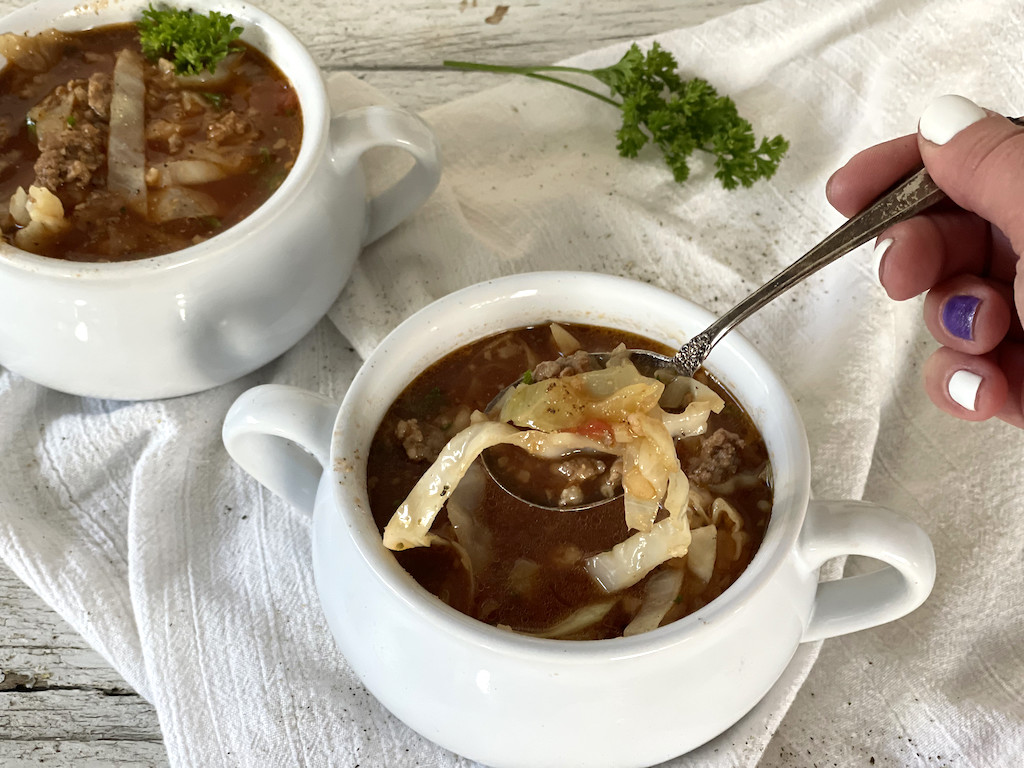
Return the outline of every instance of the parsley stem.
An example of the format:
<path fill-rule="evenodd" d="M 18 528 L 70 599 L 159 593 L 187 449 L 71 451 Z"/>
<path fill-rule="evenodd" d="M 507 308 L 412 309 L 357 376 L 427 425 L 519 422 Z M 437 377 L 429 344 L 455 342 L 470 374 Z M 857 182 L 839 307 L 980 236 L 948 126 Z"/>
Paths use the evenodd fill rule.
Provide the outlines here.
<path fill-rule="evenodd" d="M 523 73 L 525 76 L 537 79 L 559 84 L 586 94 L 590 95 L 614 106 L 621 106 L 618 102 L 609 97 L 587 88 L 559 78 L 556 78 L 541 74 L 532 73 Z"/>
<path fill-rule="evenodd" d="M 719 94 L 709 82 L 700 78 L 685 78 L 679 74 L 677 60 L 654 41 L 645 54 L 635 42 L 616 64 L 591 70 L 561 66 L 512 66 L 445 60 L 443 66 L 466 71 L 517 74 L 564 86 L 589 95 L 621 110 L 622 125 L 616 132 L 618 153 L 624 157 L 635 158 L 648 142 L 657 146 L 677 182 L 684 183 L 690 175 L 688 159 L 695 150 L 703 150 L 714 156 L 715 176 L 726 189 L 751 186 L 758 178 L 771 178 L 789 147 L 785 137 L 763 138 L 758 145 L 750 122 L 740 116 L 732 99 Z M 588 75 L 609 89 L 611 96 L 550 74 Z"/>
<path fill-rule="evenodd" d="M 444 66 L 458 69 L 467 70 L 499 73 L 518 74 L 549 82 L 556 83 L 589 95 L 615 106 L 620 106 L 619 102 L 603 94 L 563 79 L 553 77 L 540 73 L 547 72 L 562 72 L 587 75 L 593 77 L 592 71 L 578 68 L 557 66 L 518 67 L 512 66 L 481 64 L 470 62 L 446 60 L 442 62 Z"/>

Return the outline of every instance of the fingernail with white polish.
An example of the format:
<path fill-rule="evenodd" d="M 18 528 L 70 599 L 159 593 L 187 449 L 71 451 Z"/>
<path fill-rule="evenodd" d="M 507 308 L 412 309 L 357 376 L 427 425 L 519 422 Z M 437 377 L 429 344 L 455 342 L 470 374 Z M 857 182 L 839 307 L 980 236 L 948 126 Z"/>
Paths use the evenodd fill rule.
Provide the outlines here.
<path fill-rule="evenodd" d="M 975 411 L 977 395 L 982 379 L 978 374 L 965 370 L 958 370 L 952 374 L 947 385 L 950 398 L 967 410 Z"/>
<path fill-rule="evenodd" d="M 922 137 L 935 144 L 944 145 L 963 129 L 987 116 L 987 112 L 966 98 L 956 95 L 944 95 L 931 102 L 922 113 L 919 123 L 919 131 Z"/>
<path fill-rule="evenodd" d="M 872 261 L 872 275 L 876 283 L 880 286 L 882 285 L 880 277 L 880 266 L 882 258 L 893 242 L 893 238 L 887 238 L 876 245 L 873 252 Z"/>

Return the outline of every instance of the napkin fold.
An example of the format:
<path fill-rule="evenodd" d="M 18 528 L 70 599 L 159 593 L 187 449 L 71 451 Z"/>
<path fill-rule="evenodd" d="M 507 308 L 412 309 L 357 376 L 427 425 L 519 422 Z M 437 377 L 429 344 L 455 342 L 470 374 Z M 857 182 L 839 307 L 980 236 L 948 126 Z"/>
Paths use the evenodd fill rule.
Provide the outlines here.
<path fill-rule="evenodd" d="M 260 382 L 288 383 L 341 398 L 364 356 L 401 320 L 433 299 L 483 278 L 537 269 L 580 269 L 620 274 L 659 285 L 720 312 L 809 248 L 842 221 L 823 199 L 824 181 L 856 150 L 914 129 L 922 107 L 942 92 L 959 92 L 1003 113 L 1020 114 L 1024 89 L 1015 52 L 1024 38 L 1024 20 L 1017 2 L 764 0 L 699 26 L 654 37 L 678 58 L 682 71 L 706 78 L 734 99 L 759 133 L 787 135 L 793 147 L 773 181 L 724 192 L 699 158 L 686 185 L 676 185 L 654 150 L 625 161 L 613 150 L 617 110 L 581 94 L 531 80 L 495 80 L 497 87 L 424 113 L 442 143 L 446 165 L 441 187 L 412 219 L 365 251 L 348 286 L 325 320 L 285 356 L 246 378 L 194 396 L 144 403 L 89 400 L 56 393 L 0 370 L 0 557 L 104 655 L 157 710 L 172 766 L 470 766 L 420 737 L 391 716 L 361 687 L 332 643 L 317 602 L 310 567 L 310 520 L 257 485 L 228 458 L 219 440 L 222 418 L 237 395 Z M 669 762 L 672 768 L 857 764 L 1013 765 L 1024 752 L 1024 620 L 1017 607 L 1024 585 L 1023 434 L 1000 423 L 965 424 L 935 411 L 920 388 L 920 367 L 934 346 L 920 319 L 920 301 L 892 304 L 873 280 L 867 248 L 828 267 L 746 322 L 741 330 L 776 366 L 799 406 L 811 443 L 815 496 L 871 499 L 909 514 L 933 537 L 940 569 L 933 596 L 912 616 L 876 629 L 801 647 L 779 684 L 742 722 L 700 750 Z M 329 83 L 336 111 L 387 99 L 352 77 L 337 75 Z M 607 66 L 625 51 L 618 45 L 573 59 L 576 66 Z M 377 153 L 366 162 L 370 180 L 389 179 L 392 158 Z M 872 566 L 853 558 L 846 571 L 863 572 Z"/>

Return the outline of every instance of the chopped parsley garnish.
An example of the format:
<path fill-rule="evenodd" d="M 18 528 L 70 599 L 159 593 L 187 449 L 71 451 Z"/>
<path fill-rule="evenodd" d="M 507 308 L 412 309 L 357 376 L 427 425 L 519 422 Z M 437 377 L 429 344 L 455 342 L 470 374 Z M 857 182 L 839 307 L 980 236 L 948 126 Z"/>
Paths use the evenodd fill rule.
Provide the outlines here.
<path fill-rule="evenodd" d="M 212 72 L 232 49 L 232 44 L 241 36 L 242 28 L 233 26 L 233 16 L 212 11 L 205 15 L 186 10 L 165 8 L 157 9 L 150 5 L 138 23 L 142 53 L 151 60 L 165 58 L 173 62 L 177 75 L 198 75 L 204 68 Z"/>
<path fill-rule="evenodd" d="M 221 93 L 211 92 L 203 92 L 202 96 L 218 110 L 222 110 L 225 96 Z"/>

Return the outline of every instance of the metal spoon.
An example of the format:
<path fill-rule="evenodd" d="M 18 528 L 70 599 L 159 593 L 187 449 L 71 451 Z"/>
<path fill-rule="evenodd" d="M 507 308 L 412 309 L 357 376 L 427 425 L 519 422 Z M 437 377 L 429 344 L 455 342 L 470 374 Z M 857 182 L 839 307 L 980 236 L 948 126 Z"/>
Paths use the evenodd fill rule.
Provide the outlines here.
<path fill-rule="evenodd" d="M 880 234 L 886 229 L 921 212 L 947 197 L 922 166 L 865 209 L 851 218 L 800 258 L 722 315 L 706 329 L 686 342 L 671 359 L 653 352 L 638 350 L 632 352 L 632 359 L 640 370 L 668 367 L 685 376 L 692 376 L 702 365 L 714 346 L 735 326 L 800 281 Z M 1015 125 L 1024 125 L 1024 117 L 1009 117 Z"/>
<path fill-rule="evenodd" d="M 731 329 L 784 292 L 825 266 L 875 237 L 894 224 L 909 218 L 947 198 L 922 167 L 867 208 L 850 219 L 800 258 L 723 314 L 703 331 L 689 340 L 671 358 L 651 352 L 639 350 L 632 352 L 632 358 L 641 370 L 645 367 L 657 368 L 670 367 L 682 375 L 691 376 L 699 369 L 713 348 Z"/>
<path fill-rule="evenodd" d="M 888 192 L 867 208 L 850 219 L 803 256 L 722 315 L 703 331 L 689 340 L 671 357 L 647 350 L 630 350 L 631 361 L 647 376 L 662 368 L 668 368 L 680 375 L 691 376 L 699 369 L 715 345 L 735 326 L 800 281 L 873 238 L 892 225 L 909 218 L 947 198 L 922 167 Z M 579 510 L 606 503 L 607 499 L 576 506 L 550 506 L 523 499 L 534 506 L 557 510 Z M 500 486 L 511 493 L 488 463 L 486 450 L 482 457 L 484 468 Z M 501 401 L 507 389 L 495 398 L 488 410 Z M 603 363 L 606 354 L 594 353 L 594 357 Z"/>

